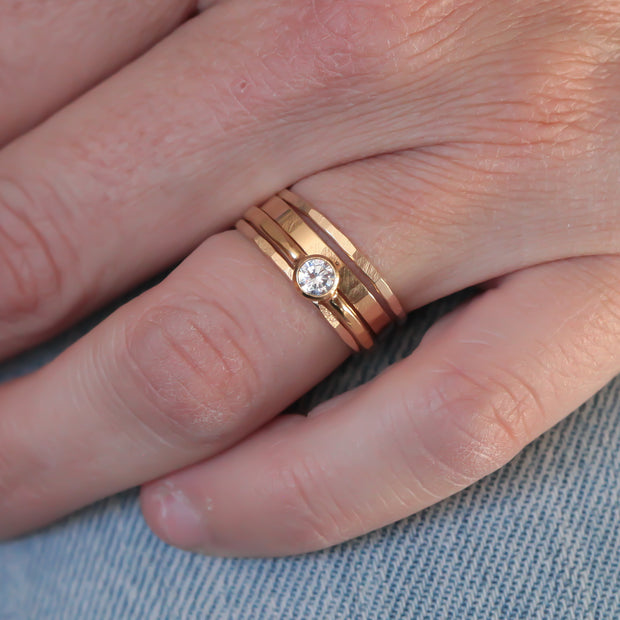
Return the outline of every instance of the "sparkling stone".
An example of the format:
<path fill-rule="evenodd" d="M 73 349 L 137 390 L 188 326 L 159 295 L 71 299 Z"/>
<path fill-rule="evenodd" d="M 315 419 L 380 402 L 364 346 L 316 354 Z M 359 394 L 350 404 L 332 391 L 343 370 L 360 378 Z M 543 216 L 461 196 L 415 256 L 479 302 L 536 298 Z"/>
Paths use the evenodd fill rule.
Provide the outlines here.
<path fill-rule="evenodd" d="M 329 294 L 334 288 L 336 284 L 336 273 L 333 265 L 327 259 L 313 257 L 305 260 L 297 269 L 296 278 L 298 284 L 301 290 L 308 296 L 319 298 Z"/>

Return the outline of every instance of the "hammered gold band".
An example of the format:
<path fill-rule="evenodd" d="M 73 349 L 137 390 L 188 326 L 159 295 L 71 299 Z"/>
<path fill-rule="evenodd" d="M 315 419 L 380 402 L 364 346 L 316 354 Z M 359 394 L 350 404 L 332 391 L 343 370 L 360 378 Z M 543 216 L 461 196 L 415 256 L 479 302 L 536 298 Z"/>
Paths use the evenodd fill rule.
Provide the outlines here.
<path fill-rule="evenodd" d="M 372 347 L 376 335 L 392 321 L 405 316 L 402 306 L 389 286 L 370 262 L 341 231 L 311 205 L 288 189 L 267 200 L 261 207 L 250 207 L 235 227 L 260 248 L 296 286 L 299 292 L 312 301 L 324 317 L 348 346 L 355 351 Z"/>

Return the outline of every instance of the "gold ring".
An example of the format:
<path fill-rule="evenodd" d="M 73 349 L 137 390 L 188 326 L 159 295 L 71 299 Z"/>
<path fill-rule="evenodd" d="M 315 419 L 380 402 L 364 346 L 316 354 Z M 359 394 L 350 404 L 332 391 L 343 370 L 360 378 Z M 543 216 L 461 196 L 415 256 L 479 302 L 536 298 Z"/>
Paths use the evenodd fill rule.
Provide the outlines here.
<path fill-rule="evenodd" d="M 267 200 L 261 207 L 251 206 L 236 224 L 236 228 L 259 247 L 282 271 L 302 295 L 314 303 L 323 316 L 348 346 L 357 351 L 371 348 L 377 334 L 391 322 L 405 317 L 402 306 L 389 286 L 370 262 L 339 229 L 311 205 L 288 189 Z"/>

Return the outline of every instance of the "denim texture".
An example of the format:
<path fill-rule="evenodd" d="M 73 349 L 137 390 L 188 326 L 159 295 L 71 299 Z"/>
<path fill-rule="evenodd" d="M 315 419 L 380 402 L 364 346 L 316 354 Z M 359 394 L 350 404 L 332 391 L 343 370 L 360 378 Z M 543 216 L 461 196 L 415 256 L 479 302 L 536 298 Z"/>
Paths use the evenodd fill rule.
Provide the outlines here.
<path fill-rule="evenodd" d="M 42 531 L 0 545 L 0 620 L 104 620 L 178 618 L 251 619 L 372 619 L 376 618 L 569 619 L 620 619 L 620 377 L 560 424 L 535 441 L 502 469 L 454 496 L 407 519 L 328 550 L 288 558 L 266 559 L 224 559 L 200 556 L 170 548 L 152 535 L 141 518 L 135 490 L 104 500 Z M 352 358 L 296 405 L 303 409 L 362 382 L 413 350 L 430 324 L 469 295 L 467 291 L 427 306 L 412 315 L 406 325 L 389 333 L 374 352 Z M 0 380 L 18 376 L 47 361 L 93 323 L 98 317 L 48 344 L 0 367 Z"/>

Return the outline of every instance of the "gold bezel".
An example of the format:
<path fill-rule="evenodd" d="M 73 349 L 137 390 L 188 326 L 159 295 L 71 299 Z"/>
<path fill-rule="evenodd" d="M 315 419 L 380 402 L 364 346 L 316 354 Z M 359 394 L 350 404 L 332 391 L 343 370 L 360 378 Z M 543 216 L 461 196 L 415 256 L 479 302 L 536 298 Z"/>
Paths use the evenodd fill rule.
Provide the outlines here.
<path fill-rule="evenodd" d="M 294 283 L 301 294 L 305 297 L 313 301 L 325 301 L 330 299 L 337 293 L 340 277 L 339 270 L 332 260 L 329 259 L 322 255 L 312 254 L 313 255 L 308 255 L 299 260 L 295 267 L 293 277 Z M 328 292 L 319 296 L 307 293 L 302 289 L 298 279 L 298 275 L 301 268 L 305 263 L 315 259 L 319 259 L 330 265 L 334 272 L 334 283 Z"/>

